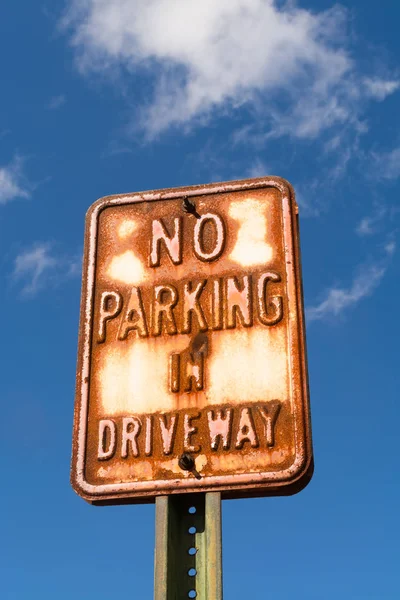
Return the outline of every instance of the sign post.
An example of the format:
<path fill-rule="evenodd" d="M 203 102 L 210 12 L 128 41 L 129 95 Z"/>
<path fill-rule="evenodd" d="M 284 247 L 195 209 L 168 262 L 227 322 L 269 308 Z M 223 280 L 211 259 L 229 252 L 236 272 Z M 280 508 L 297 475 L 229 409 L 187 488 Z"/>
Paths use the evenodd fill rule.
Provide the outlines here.
<path fill-rule="evenodd" d="M 221 524 L 221 494 L 217 492 L 164 496 L 156 498 L 156 527 L 154 600 L 174 600 L 180 598 L 189 598 L 222 600 L 222 547 Z"/>
<path fill-rule="evenodd" d="M 105 197 L 94 204 L 88 212 L 86 226 L 71 483 L 78 494 L 93 504 L 115 504 L 156 501 L 157 525 L 156 558 L 156 600 L 176 598 L 173 586 L 194 584 L 191 597 L 219 599 L 221 592 L 220 498 L 294 494 L 305 486 L 313 473 L 297 211 L 292 187 L 280 178 L 257 179 Z M 175 554 L 185 552 L 190 541 L 193 554 L 178 562 Z M 197 522 L 195 534 L 187 531 L 190 519 Z M 190 576 L 184 569 L 194 563 L 197 574 Z M 199 503 L 195 517 L 185 510 Z"/>

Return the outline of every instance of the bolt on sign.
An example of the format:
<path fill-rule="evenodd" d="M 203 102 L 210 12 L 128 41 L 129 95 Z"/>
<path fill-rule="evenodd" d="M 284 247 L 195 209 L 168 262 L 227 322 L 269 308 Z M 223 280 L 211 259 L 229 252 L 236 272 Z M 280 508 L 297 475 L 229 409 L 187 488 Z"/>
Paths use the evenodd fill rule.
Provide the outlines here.
<path fill-rule="evenodd" d="M 224 497 L 286 495 L 302 489 L 312 475 L 312 462 L 297 211 L 292 187 L 277 177 L 105 197 L 96 202 L 87 213 L 72 466 L 72 484 L 77 493 L 92 503 L 152 502 L 157 495 L 201 491 L 221 491 Z"/>

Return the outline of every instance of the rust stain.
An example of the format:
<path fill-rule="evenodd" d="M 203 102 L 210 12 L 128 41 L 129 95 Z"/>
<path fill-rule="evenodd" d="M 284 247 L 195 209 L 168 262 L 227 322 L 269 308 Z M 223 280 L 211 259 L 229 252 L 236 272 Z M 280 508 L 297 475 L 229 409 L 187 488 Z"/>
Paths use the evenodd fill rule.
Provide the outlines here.
<path fill-rule="evenodd" d="M 239 182 L 108 197 L 97 202 L 87 213 L 72 466 L 72 482 L 75 490 L 90 502 L 149 501 L 159 494 L 216 490 L 228 496 L 288 494 L 302 487 L 311 476 L 312 458 L 296 204 L 291 187 L 280 178 L 265 178 Z M 183 452 L 193 457 L 195 468 L 186 471 L 178 465 Z"/>

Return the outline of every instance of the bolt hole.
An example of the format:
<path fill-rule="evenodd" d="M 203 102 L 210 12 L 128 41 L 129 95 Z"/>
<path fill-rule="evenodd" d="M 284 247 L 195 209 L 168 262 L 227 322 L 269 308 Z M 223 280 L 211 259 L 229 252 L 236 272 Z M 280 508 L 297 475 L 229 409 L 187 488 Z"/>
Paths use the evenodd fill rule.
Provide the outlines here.
<path fill-rule="evenodd" d="M 196 507 L 192 506 L 190 508 L 189 506 L 188 512 L 191 514 L 195 514 L 197 511 Z"/>
<path fill-rule="evenodd" d="M 195 577 L 197 573 L 197 570 L 194 568 L 190 568 L 188 571 L 188 575 L 191 577 Z"/>
<path fill-rule="evenodd" d="M 188 532 L 190 534 L 195 534 L 197 531 L 196 527 L 192 526 L 193 527 L 189 527 Z"/>
<path fill-rule="evenodd" d="M 190 590 L 188 593 L 188 597 L 191 598 L 196 598 L 197 596 L 197 592 L 194 590 Z"/>
<path fill-rule="evenodd" d="M 193 556 L 194 555 L 197 553 L 197 549 L 194 547 L 190 547 L 188 550 L 188 554 Z"/>

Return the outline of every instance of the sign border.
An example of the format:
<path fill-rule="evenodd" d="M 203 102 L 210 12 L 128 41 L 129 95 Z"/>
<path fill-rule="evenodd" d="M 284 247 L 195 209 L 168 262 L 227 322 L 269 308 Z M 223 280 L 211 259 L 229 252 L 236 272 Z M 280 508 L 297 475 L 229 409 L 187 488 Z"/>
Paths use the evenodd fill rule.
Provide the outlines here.
<path fill-rule="evenodd" d="M 274 495 L 289 495 L 301 490 L 310 481 L 313 471 L 313 458 L 312 451 L 303 301 L 298 225 L 298 211 L 293 189 L 287 181 L 278 177 L 258 178 L 195 186 L 174 188 L 108 196 L 99 199 L 88 210 L 86 218 L 77 368 L 71 476 L 71 483 L 74 490 L 87 501 L 97 504 L 137 503 L 154 502 L 156 496 L 169 494 L 218 491 L 226 498 Z M 85 456 L 90 375 L 90 360 L 95 283 L 96 255 L 99 216 L 102 210 L 111 206 L 173 199 L 259 189 L 272 187 L 281 192 L 288 300 L 289 362 L 291 395 L 294 409 L 295 460 L 287 470 L 280 471 L 218 476 L 206 476 L 199 480 L 195 478 L 176 479 L 126 483 L 93 485 L 85 480 Z M 293 368 L 294 361 L 299 363 Z M 288 260 L 288 254 L 294 261 Z"/>

